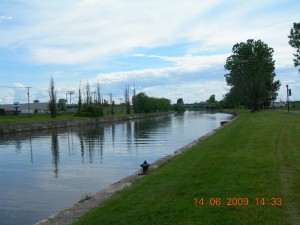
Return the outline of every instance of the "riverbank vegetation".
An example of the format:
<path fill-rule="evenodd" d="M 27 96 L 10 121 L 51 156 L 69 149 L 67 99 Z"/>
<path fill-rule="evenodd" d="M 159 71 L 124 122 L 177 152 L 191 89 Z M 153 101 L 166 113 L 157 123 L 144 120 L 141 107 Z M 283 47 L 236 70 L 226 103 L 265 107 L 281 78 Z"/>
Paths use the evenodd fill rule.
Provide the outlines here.
<path fill-rule="evenodd" d="M 116 104 L 112 99 L 112 94 L 110 94 L 110 102 L 102 98 L 100 91 L 100 85 L 98 84 L 95 91 L 91 92 L 91 88 L 89 84 L 86 84 L 83 95 L 80 87 L 78 93 L 78 104 L 67 105 L 67 99 L 62 99 L 56 100 L 56 94 L 54 81 L 51 77 L 49 92 L 50 99 L 48 105 L 48 111 L 40 113 L 38 109 L 34 109 L 34 113 L 21 114 L 19 110 L 5 110 L 0 108 L 0 123 L 36 122 L 57 119 L 67 119 L 79 117 L 99 117 L 114 116 L 137 115 L 142 114 L 167 112 L 176 109 L 169 99 L 150 97 L 143 92 L 136 94 L 135 89 L 133 91 L 132 101 L 130 101 L 129 86 L 125 87 L 124 103 Z M 94 96 L 92 96 L 93 92 Z"/>
<path fill-rule="evenodd" d="M 141 113 L 166 112 L 172 109 L 171 102 L 169 99 L 163 98 L 159 98 L 151 97 L 147 95 L 143 92 L 136 94 L 135 86 L 133 90 L 132 101 L 130 101 L 130 87 L 126 85 L 124 93 L 124 101 L 123 106 L 127 115 L 130 115 L 132 111 L 136 114 Z M 110 101 L 104 100 L 101 95 L 100 88 L 100 84 L 97 85 L 96 90 L 92 93 L 94 93 L 94 98 L 92 97 L 91 93 L 91 88 L 88 82 L 85 88 L 85 98 L 82 98 L 81 94 L 82 92 L 80 87 L 78 91 L 79 95 L 77 107 L 77 111 L 76 116 L 95 117 L 100 117 L 105 115 L 105 107 L 109 109 L 109 115 L 115 115 L 116 104 L 112 98 L 112 94 L 110 94 Z"/>
<path fill-rule="evenodd" d="M 76 223 L 76 225 L 87 224 L 171 224 L 270 224 L 274 225 L 281 224 L 288 225 L 299 223 L 300 200 L 300 151 L 300 118 L 298 114 L 269 111 L 264 111 L 253 114 L 249 112 L 241 112 L 239 118 L 194 146 L 188 151 L 171 159 L 158 169 L 151 172 L 142 179 L 136 180 L 132 186 L 118 193 L 98 207 L 92 210 Z"/>
<path fill-rule="evenodd" d="M 159 98 L 151 97 L 142 92 L 138 94 L 133 96 L 132 101 L 133 107 L 133 111 L 136 113 L 147 113 L 161 111 L 166 112 L 170 110 L 171 110 L 171 102 L 169 99 L 163 98 Z"/>

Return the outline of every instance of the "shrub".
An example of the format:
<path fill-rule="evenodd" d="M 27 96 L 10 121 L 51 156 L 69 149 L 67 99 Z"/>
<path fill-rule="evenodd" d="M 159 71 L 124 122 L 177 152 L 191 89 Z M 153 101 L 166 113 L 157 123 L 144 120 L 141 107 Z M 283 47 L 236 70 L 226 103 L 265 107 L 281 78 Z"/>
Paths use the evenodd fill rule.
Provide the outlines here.
<path fill-rule="evenodd" d="M 0 115 L 5 115 L 5 109 L 1 108 L 0 109 Z"/>

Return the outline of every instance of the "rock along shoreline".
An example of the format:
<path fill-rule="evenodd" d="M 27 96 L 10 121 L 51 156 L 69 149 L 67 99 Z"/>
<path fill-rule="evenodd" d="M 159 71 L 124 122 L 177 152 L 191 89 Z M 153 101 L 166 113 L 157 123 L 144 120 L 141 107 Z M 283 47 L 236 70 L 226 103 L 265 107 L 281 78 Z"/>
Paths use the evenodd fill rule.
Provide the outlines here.
<path fill-rule="evenodd" d="M 81 217 L 93 208 L 99 206 L 103 202 L 112 196 L 116 193 L 122 190 L 131 186 L 134 180 L 142 178 L 144 176 L 140 176 L 141 171 L 139 170 L 133 174 L 122 179 L 112 184 L 96 193 L 87 200 L 82 202 L 75 203 L 75 204 L 57 213 L 52 215 L 48 218 L 40 221 L 33 225 L 68 225 L 73 223 L 77 221 Z M 220 126 L 214 130 L 184 146 L 176 150 L 173 155 L 168 155 L 159 159 L 150 165 L 149 172 L 153 171 L 159 167 L 167 161 L 176 156 L 191 149 L 191 147 L 197 144 L 204 139 L 212 135 L 225 126 L 237 119 L 239 117 L 234 113 L 228 113 L 233 114 L 234 118 L 222 126 Z"/>

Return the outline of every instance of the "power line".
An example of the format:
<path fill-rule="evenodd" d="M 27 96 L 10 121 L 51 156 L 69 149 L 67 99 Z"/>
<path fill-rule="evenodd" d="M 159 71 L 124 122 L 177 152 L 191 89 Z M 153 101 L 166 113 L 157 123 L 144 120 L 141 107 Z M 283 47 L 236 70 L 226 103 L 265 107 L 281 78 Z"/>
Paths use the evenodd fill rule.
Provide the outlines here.
<path fill-rule="evenodd" d="M 29 92 L 31 87 L 25 87 L 27 88 L 28 102 L 28 115 L 30 111 L 30 93 Z"/>
<path fill-rule="evenodd" d="M 110 104 L 112 104 L 112 95 L 114 94 L 110 93 L 109 92 L 110 100 Z"/>
<path fill-rule="evenodd" d="M 11 88 L 18 88 L 16 89 L 21 88 L 29 88 L 27 87 L 23 87 L 9 86 L 0 86 L 0 87 Z M 30 88 L 31 88 L 31 87 L 30 86 Z"/>
<path fill-rule="evenodd" d="M 30 88 L 33 88 L 31 87 L 20 87 L 6 86 L 0 86 L 0 87 L 11 88 L 19 89 L 20 88 L 26 88 L 27 89 L 27 93 L 28 105 L 28 113 L 27 111 L 28 115 L 30 111 Z"/>
<path fill-rule="evenodd" d="M 74 91 L 67 91 L 67 93 L 65 93 L 70 95 L 70 101 L 69 106 L 70 104 L 70 110 L 71 108 L 71 95 L 75 93 Z"/>

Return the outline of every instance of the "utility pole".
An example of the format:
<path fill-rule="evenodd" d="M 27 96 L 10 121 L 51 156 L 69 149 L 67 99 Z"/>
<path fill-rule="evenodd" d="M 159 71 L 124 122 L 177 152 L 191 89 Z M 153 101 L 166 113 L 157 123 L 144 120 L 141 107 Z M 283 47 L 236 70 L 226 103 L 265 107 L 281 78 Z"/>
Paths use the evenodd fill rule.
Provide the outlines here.
<path fill-rule="evenodd" d="M 67 91 L 67 95 L 68 93 L 70 96 L 70 100 L 69 107 L 71 111 L 71 95 L 74 94 L 76 92 L 72 91 Z"/>
<path fill-rule="evenodd" d="M 94 104 L 96 101 L 96 91 L 90 93 L 93 94 L 94 94 Z"/>
<path fill-rule="evenodd" d="M 112 116 L 114 114 L 113 107 L 112 95 L 114 94 L 110 93 L 109 96 L 110 96 L 110 100 L 111 112 Z"/>
<path fill-rule="evenodd" d="M 114 94 L 111 93 L 109 94 L 110 98 L 110 104 L 112 104 L 112 95 Z"/>
<path fill-rule="evenodd" d="M 30 112 L 30 88 L 32 87 L 24 87 L 27 88 L 27 92 L 28 102 L 28 115 Z"/>
<path fill-rule="evenodd" d="M 289 111 L 289 92 L 288 85 L 286 85 L 287 91 L 287 99 L 288 109 L 288 113 Z"/>
<path fill-rule="evenodd" d="M 28 103 L 26 104 L 28 104 L 27 108 L 28 110 L 27 114 L 29 114 L 30 110 L 30 88 L 33 88 L 31 87 L 19 87 L 5 86 L 0 86 L 0 87 L 9 88 L 18 88 L 16 89 L 21 88 L 27 88 L 27 95 Z"/>

